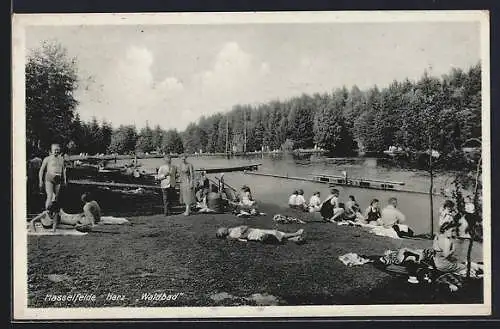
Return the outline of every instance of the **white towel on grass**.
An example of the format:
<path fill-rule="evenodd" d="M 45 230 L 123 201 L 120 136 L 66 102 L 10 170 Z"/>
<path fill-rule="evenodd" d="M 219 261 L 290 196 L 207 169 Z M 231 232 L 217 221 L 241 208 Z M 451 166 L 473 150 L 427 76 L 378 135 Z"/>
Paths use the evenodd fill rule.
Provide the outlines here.
<path fill-rule="evenodd" d="M 98 224 L 99 225 L 118 225 L 129 224 L 130 222 L 125 218 L 121 218 L 110 216 L 102 216 Z"/>
<path fill-rule="evenodd" d="M 383 236 L 392 238 L 396 239 L 400 239 L 396 232 L 393 228 L 389 228 L 381 227 L 380 226 L 378 227 L 372 228 L 370 232 L 374 234 L 379 236 Z"/>
<path fill-rule="evenodd" d="M 361 257 L 355 253 L 349 253 L 338 257 L 340 258 L 338 259 L 347 266 L 350 266 L 361 265 L 372 262 L 371 260 Z"/>
<path fill-rule="evenodd" d="M 85 232 L 81 232 L 74 229 L 57 229 L 54 231 L 50 228 L 51 229 L 47 229 L 42 227 L 36 227 L 36 231 L 31 231 L 28 227 L 28 232 L 27 230 L 28 235 L 34 236 L 57 235 L 62 236 L 60 235 L 69 236 L 79 236 L 86 235 L 89 233 Z"/>

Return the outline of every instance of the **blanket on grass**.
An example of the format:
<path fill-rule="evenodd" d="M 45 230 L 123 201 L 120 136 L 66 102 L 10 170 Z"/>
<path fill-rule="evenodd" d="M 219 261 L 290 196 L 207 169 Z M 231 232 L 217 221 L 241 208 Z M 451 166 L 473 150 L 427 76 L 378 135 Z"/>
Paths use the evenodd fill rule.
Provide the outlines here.
<path fill-rule="evenodd" d="M 267 214 L 265 213 L 256 211 L 254 208 L 252 211 L 250 211 L 240 210 L 239 213 L 236 214 L 237 217 L 244 218 L 249 218 L 255 216 L 264 216 Z"/>
<path fill-rule="evenodd" d="M 414 236 L 413 230 L 406 225 L 402 224 L 398 224 L 397 227 L 399 233 L 393 228 L 388 228 L 377 225 L 364 223 L 350 220 L 345 220 L 337 222 L 337 226 L 351 226 L 368 228 L 370 233 L 381 236 L 389 237 L 395 239 L 407 238 L 412 239 L 423 239 L 422 237 Z"/>
<path fill-rule="evenodd" d="M 28 225 L 27 230 L 27 234 L 33 236 L 53 235 L 78 236 L 86 235 L 89 233 L 85 232 L 80 232 L 73 228 L 74 229 L 61 229 L 59 228 L 54 231 L 50 228 L 45 228 L 37 222 L 35 225 L 35 231 L 32 231 Z"/>
<path fill-rule="evenodd" d="M 295 223 L 303 224 L 307 223 L 297 218 L 286 216 L 279 214 L 277 214 L 273 216 L 273 221 L 278 222 L 276 223 L 286 224 Z"/>
<path fill-rule="evenodd" d="M 31 229 L 29 224 L 27 224 L 27 231 L 28 235 L 34 235 L 38 236 L 45 235 L 66 235 L 77 236 L 86 235 L 89 233 L 86 231 L 92 231 L 92 227 L 83 225 L 80 230 L 74 227 L 61 228 L 57 228 L 54 232 L 52 228 L 45 228 L 39 223 L 35 223 L 35 232 Z M 99 222 L 94 226 L 97 227 L 103 225 L 120 225 L 131 224 L 128 220 L 124 218 L 119 218 L 111 216 L 103 216 Z"/>
<path fill-rule="evenodd" d="M 345 265 L 351 267 L 351 266 L 360 265 L 373 262 L 374 261 L 360 256 L 355 253 L 349 253 L 338 257 L 341 262 Z"/>

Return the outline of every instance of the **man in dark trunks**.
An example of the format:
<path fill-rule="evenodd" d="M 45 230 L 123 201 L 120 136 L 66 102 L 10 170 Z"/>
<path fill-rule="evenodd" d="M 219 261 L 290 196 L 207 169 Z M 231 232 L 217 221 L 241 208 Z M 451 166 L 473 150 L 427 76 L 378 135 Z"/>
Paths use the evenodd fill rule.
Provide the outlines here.
<path fill-rule="evenodd" d="M 61 154 L 61 149 L 59 144 L 51 144 L 51 154 L 44 159 L 39 171 L 39 186 L 41 190 L 45 185 L 46 198 L 45 207 L 47 208 L 53 201 L 58 200 L 61 185 L 66 185 L 66 170 L 63 157 Z"/>

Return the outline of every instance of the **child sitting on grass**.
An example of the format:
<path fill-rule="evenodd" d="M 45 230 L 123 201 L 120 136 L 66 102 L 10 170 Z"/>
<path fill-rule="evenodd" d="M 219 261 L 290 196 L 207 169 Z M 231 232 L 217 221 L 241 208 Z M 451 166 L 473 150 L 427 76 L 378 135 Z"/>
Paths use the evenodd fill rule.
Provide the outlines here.
<path fill-rule="evenodd" d="M 295 190 L 289 198 L 288 203 L 289 207 L 291 208 L 295 208 L 296 206 L 296 201 L 298 194 L 298 190 Z"/>
<path fill-rule="evenodd" d="M 306 201 L 304 197 L 304 192 L 301 188 L 299 191 L 298 189 L 298 193 L 295 200 L 295 208 L 299 210 L 306 211 L 308 210 L 308 205 L 307 207 Z"/>
<path fill-rule="evenodd" d="M 369 205 L 365 211 L 364 220 L 365 220 L 367 224 L 378 225 L 379 220 L 381 217 L 381 212 L 380 208 L 379 201 L 378 199 L 372 199 L 372 200 Z"/>
<path fill-rule="evenodd" d="M 315 192 L 311 197 L 309 201 L 309 212 L 316 212 L 320 211 L 321 207 L 321 205 L 320 192 Z"/>

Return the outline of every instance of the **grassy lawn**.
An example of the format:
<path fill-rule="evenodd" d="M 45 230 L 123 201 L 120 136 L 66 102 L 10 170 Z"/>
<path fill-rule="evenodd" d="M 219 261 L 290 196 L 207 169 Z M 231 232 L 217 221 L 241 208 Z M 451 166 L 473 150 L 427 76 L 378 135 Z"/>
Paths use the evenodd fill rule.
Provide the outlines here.
<path fill-rule="evenodd" d="M 198 214 L 187 217 L 176 215 L 167 218 L 161 215 L 127 217 L 133 226 L 99 226 L 100 232 L 92 232 L 85 236 L 30 236 L 28 249 L 29 307 L 108 306 L 179 306 L 254 305 L 259 301 L 244 298 L 256 293 L 273 295 L 277 305 L 319 305 L 398 303 L 482 303 L 482 288 L 479 283 L 469 285 L 452 295 L 406 282 L 407 277 L 399 277 L 376 269 L 371 263 L 348 268 L 337 257 L 350 251 L 362 255 L 379 255 L 388 249 L 396 249 L 404 246 L 419 248 L 431 246 L 431 241 L 399 240 L 375 236 L 364 229 L 337 225 L 314 220 L 310 214 L 301 214 L 271 205 L 264 205 L 263 210 L 269 215 L 251 219 L 242 219 L 230 214 Z M 215 239 L 215 232 L 218 226 L 247 225 L 262 228 L 275 228 L 272 217 L 276 213 L 295 215 L 309 221 L 303 225 L 298 224 L 278 225 L 279 230 L 291 232 L 304 227 L 307 240 L 306 244 L 263 245 L 259 243 Z M 46 294 L 67 294 L 76 292 L 97 295 L 95 302 L 69 304 L 45 301 Z M 162 293 L 169 294 L 181 293 L 175 300 L 151 301 L 140 299 L 143 293 Z M 105 300 L 108 293 L 125 295 L 125 300 L 118 301 Z M 66 274 L 65 280 L 54 282 L 46 277 L 51 274 Z M 215 298 L 226 295 L 227 298 Z"/>

